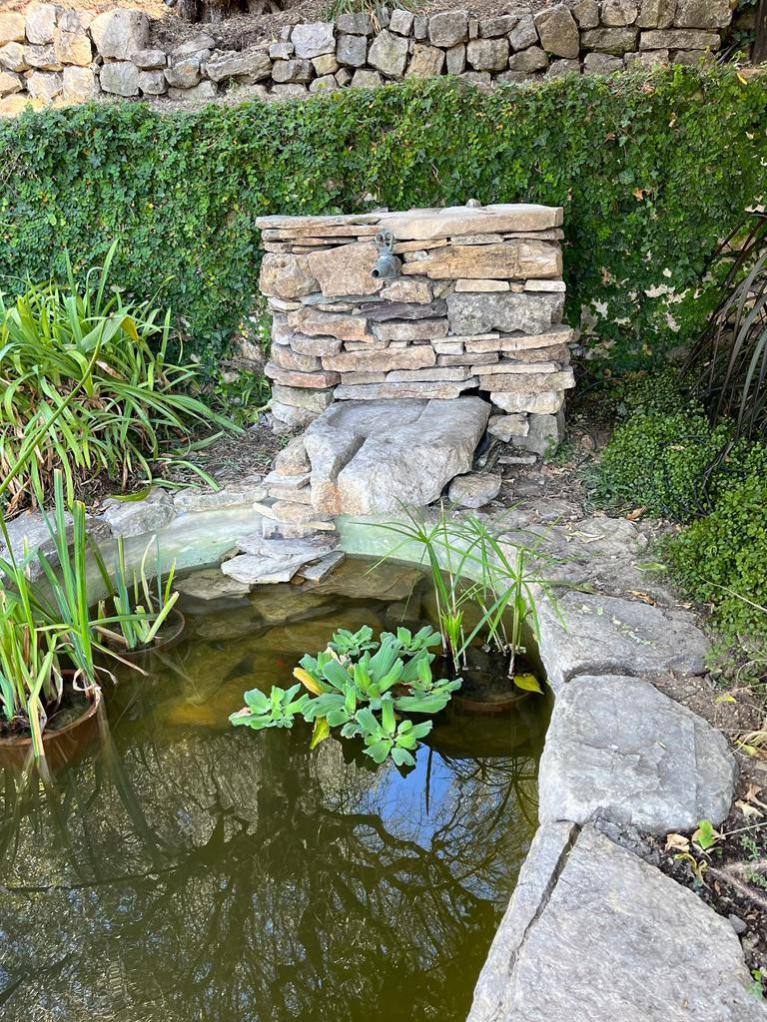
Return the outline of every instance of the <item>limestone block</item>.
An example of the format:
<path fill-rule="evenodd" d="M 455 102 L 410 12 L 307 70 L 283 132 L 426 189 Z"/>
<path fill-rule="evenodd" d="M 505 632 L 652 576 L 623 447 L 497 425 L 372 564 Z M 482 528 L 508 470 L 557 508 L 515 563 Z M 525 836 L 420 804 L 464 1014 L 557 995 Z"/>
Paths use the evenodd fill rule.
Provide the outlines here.
<path fill-rule="evenodd" d="M 295 49 L 296 58 L 310 59 L 323 54 L 335 52 L 335 44 L 334 26 L 332 22 L 314 22 L 295 25 L 291 35 L 291 40 Z"/>
<path fill-rule="evenodd" d="M 145 71 L 161 69 L 165 67 L 167 63 L 167 59 L 165 51 L 158 49 L 145 49 L 136 51 L 131 58 L 133 63 L 140 69 Z"/>
<path fill-rule="evenodd" d="M 339 87 L 333 74 L 326 74 L 315 79 L 310 83 L 309 88 L 310 93 L 315 93 L 333 91 L 337 90 Z"/>
<path fill-rule="evenodd" d="M 538 43 L 538 34 L 532 14 L 528 13 L 521 17 L 513 29 L 508 36 L 510 45 L 513 50 L 523 50 L 535 45 Z"/>
<path fill-rule="evenodd" d="M 340 380 L 339 374 L 332 372 L 321 372 L 305 373 L 298 371 L 281 369 L 272 362 L 268 362 L 264 369 L 265 374 L 276 383 L 289 387 L 312 389 L 324 389 L 336 385 Z"/>
<path fill-rule="evenodd" d="M 547 69 L 546 76 L 549 78 L 559 77 L 572 74 L 581 74 L 581 67 L 578 60 L 560 59 L 552 62 Z"/>
<path fill-rule="evenodd" d="M 333 402 L 333 389 L 303 389 L 275 384 L 272 389 L 273 397 L 282 404 L 294 406 L 318 413 L 323 411 Z"/>
<path fill-rule="evenodd" d="M 56 24 L 56 8 L 53 4 L 45 3 L 34 3 L 26 10 L 26 37 L 29 43 L 40 45 L 51 44 L 54 39 Z"/>
<path fill-rule="evenodd" d="M 336 56 L 339 64 L 355 67 L 360 67 L 364 65 L 367 59 L 368 41 L 365 35 L 342 34 L 338 36 L 336 44 Z"/>
<path fill-rule="evenodd" d="M 286 61 L 280 60 L 274 62 L 271 72 L 273 80 L 278 83 L 308 83 L 314 75 L 314 70 L 310 60 L 306 59 L 291 59 Z"/>
<path fill-rule="evenodd" d="M 416 241 L 432 241 L 460 236 L 514 232 L 536 232 L 560 226 L 563 218 L 562 208 L 530 204 L 491 204 L 484 207 L 452 207 L 419 211 L 419 214 L 385 213 L 380 216 L 380 226 L 391 230 L 397 242 Z M 395 245 L 395 252 L 410 251 L 402 245 Z M 414 246 L 426 250 L 429 245 Z"/>
<path fill-rule="evenodd" d="M 269 55 L 263 47 L 254 47 L 243 51 L 219 54 L 209 59 L 206 64 L 206 74 L 213 82 L 220 82 L 229 78 L 245 76 L 252 82 L 264 80 L 270 76 L 272 67 Z"/>
<path fill-rule="evenodd" d="M 19 74 L 8 71 L 0 71 L 0 98 L 22 91 L 25 85 L 24 79 Z"/>
<path fill-rule="evenodd" d="M 446 337 L 448 333 L 448 319 L 442 319 L 434 320 L 428 319 L 412 321 L 391 321 L 373 324 L 372 329 L 375 336 L 382 340 L 389 341 L 415 341 Z"/>
<path fill-rule="evenodd" d="M 599 23 L 599 9 L 597 0 L 579 0 L 570 8 L 581 29 L 590 29 L 598 27 Z M 656 2 L 656 0 L 648 0 L 648 2 Z"/>
<path fill-rule="evenodd" d="M 177 101 L 195 101 L 195 102 L 212 100 L 217 96 L 218 92 L 216 84 L 208 80 L 202 80 L 197 85 L 187 89 L 178 89 L 169 87 L 167 95 L 169 99 Z"/>
<path fill-rule="evenodd" d="M 288 313 L 288 323 L 290 327 L 298 332 L 314 336 L 328 336 L 338 338 L 345 341 L 364 341 L 372 339 L 368 326 L 367 320 L 363 317 L 330 313 L 324 313 L 312 308 L 306 308 Z"/>
<path fill-rule="evenodd" d="M 436 354 L 429 345 L 420 345 L 396 350 L 385 349 L 375 350 L 344 351 L 338 354 L 322 357 L 323 370 L 342 373 L 352 371 L 375 372 L 403 369 L 416 369 L 435 366 Z"/>
<path fill-rule="evenodd" d="M 178 60 L 184 57 L 196 55 L 200 55 L 200 59 L 202 60 L 207 58 L 216 45 L 215 39 L 207 33 L 202 32 L 189 39 L 171 51 L 171 56 L 174 60 Z"/>
<path fill-rule="evenodd" d="M 563 4 L 558 4 L 540 11 L 535 18 L 535 23 L 540 39 L 541 47 L 547 52 L 556 56 L 573 59 L 578 58 L 580 46 L 580 38 L 577 24 L 568 7 Z"/>
<path fill-rule="evenodd" d="M 388 382 L 455 382 L 468 380 L 472 375 L 468 366 L 462 365 L 453 367 L 435 366 L 412 370 L 395 370 L 386 373 L 384 378 Z M 343 382 L 353 382 L 344 375 Z"/>
<path fill-rule="evenodd" d="M 87 101 L 95 97 L 100 91 L 96 75 L 92 68 L 70 66 L 63 69 L 63 98 L 68 102 L 78 103 Z"/>
<path fill-rule="evenodd" d="M 550 372 L 537 374 L 529 373 L 500 373 L 496 375 L 485 375 L 481 378 L 482 384 L 482 389 L 495 393 L 513 392 L 520 394 L 542 394 L 552 391 L 559 391 L 572 388 L 576 385 L 572 371 L 568 369 L 558 372 Z"/>
<path fill-rule="evenodd" d="M 331 337 L 305 337 L 299 334 L 294 334 L 290 342 L 290 345 L 294 351 L 304 354 L 320 356 L 334 354 L 338 353 L 341 349 L 343 343 L 340 339 Z"/>
<path fill-rule="evenodd" d="M 145 14 L 135 10 L 117 9 L 99 15 L 90 23 L 90 33 L 98 52 L 102 57 L 118 60 L 126 60 L 131 58 L 134 52 L 146 49 L 149 43 L 149 21 Z"/>
<path fill-rule="evenodd" d="M 20 42 L 10 42 L 0 48 L 0 65 L 8 70 L 19 73 L 29 69 L 29 66 L 25 58 L 25 48 Z"/>
<path fill-rule="evenodd" d="M 372 89 L 378 89 L 383 83 L 382 79 L 379 72 L 364 68 L 358 68 L 355 71 L 351 81 L 351 86 L 356 87 Z"/>
<path fill-rule="evenodd" d="M 281 369 L 294 370 L 305 372 L 319 371 L 322 367 L 318 356 L 301 354 L 287 345 L 275 345 L 270 353 L 271 361 Z"/>
<path fill-rule="evenodd" d="M 305 85 L 294 83 L 285 83 L 287 84 L 278 83 L 273 86 L 271 91 L 266 98 L 277 100 L 302 99 L 309 95 L 308 90 Z"/>
<path fill-rule="evenodd" d="M 711 51 L 693 50 L 680 50 L 673 54 L 673 63 L 688 66 L 697 66 L 701 64 L 710 64 L 714 62 L 715 58 Z"/>
<path fill-rule="evenodd" d="M 457 10 L 430 15 L 428 29 L 429 40 L 432 45 L 447 49 L 467 40 L 468 36 L 468 13 L 464 10 Z"/>
<path fill-rule="evenodd" d="M 103 65 L 100 74 L 100 86 L 104 92 L 125 97 L 139 96 L 139 70 L 131 61 L 118 61 Z"/>
<path fill-rule="evenodd" d="M 498 292 L 510 290 L 510 285 L 507 280 L 487 279 L 466 279 L 460 278 L 456 280 L 455 289 L 456 292 Z"/>
<path fill-rule="evenodd" d="M 384 322 L 388 320 L 414 320 L 444 317 L 447 309 L 446 300 L 438 299 L 427 304 L 414 302 L 396 301 L 367 302 L 359 306 L 359 312 L 372 322 Z M 421 280 L 412 280 L 419 287 L 430 286 L 429 282 Z M 401 278 L 396 283 L 411 283 L 411 278 Z"/>
<path fill-rule="evenodd" d="M 656 50 L 654 51 L 641 51 L 633 53 L 627 53 L 624 58 L 626 66 L 629 67 L 640 65 L 645 67 L 664 66 L 669 64 L 669 50 Z"/>
<path fill-rule="evenodd" d="M 294 56 L 294 47 L 292 43 L 288 41 L 278 41 L 270 44 L 268 51 L 268 55 L 272 60 L 279 59 L 289 59 Z"/>
<path fill-rule="evenodd" d="M 28 66 L 40 70 L 55 71 L 59 71 L 63 68 L 56 55 L 53 45 L 31 45 L 24 48 L 24 58 Z"/>
<path fill-rule="evenodd" d="M 266 253 L 262 261 L 259 286 L 262 293 L 267 296 L 274 296 L 287 299 L 298 298 L 318 290 L 319 284 L 311 269 L 308 256 L 276 253 Z"/>
<path fill-rule="evenodd" d="M 339 87 L 345 87 L 351 84 L 352 74 L 347 67 L 341 67 L 338 72 L 334 76 Z"/>
<path fill-rule="evenodd" d="M 507 36 L 513 29 L 519 21 L 519 15 L 515 14 L 505 14 L 503 15 L 480 19 L 479 26 L 479 38 L 493 38 L 503 36 Z"/>
<path fill-rule="evenodd" d="M 373 25 L 372 20 L 369 14 L 364 12 L 358 12 L 354 13 L 346 13 L 339 16 L 336 20 L 336 28 L 339 33 L 366 36 L 373 33 Z"/>
<path fill-rule="evenodd" d="M 610 74 L 614 72 L 622 70 L 624 66 L 624 61 L 621 57 L 608 54 L 594 52 L 586 55 L 584 59 L 584 73 L 597 74 Z"/>
<path fill-rule="evenodd" d="M 362 241 L 317 252 L 307 256 L 307 263 L 310 271 L 318 283 L 323 295 L 327 297 L 339 297 L 347 295 L 373 295 L 379 293 L 386 282 L 372 278 L 372 272 L 378 257 L 377 249 L 373 241 Z"/>
<path fill-rule="evenodd" d="M 528 417 L 528 432 L 522 437 L 515 441 L 517 447 L 530 451 L 542 457 L 551 455 L 557 450 L 564 436 L 565 428 L 564 415 L 562 411 L 555 414 L 530 413 Z"/>
<path fill-rule="evenodd" d="M 141 71 L 139 74 L 138 83 L 141 94 L 146 95 L 164 95 L 168 88 L 165 76 L 162 69 Z"/>
<path fill-rule="evenodd" d="M 414 44 L 412 56 L 405 77 L 433 77 L 441 74 L 445 61 L 445 53 L 442 49 L 419 43 Z"/>
<path fill-rule="evenodd" d="M 673 49 L 692 50 L 719 49 L 721 41 L 719 33 L 714 32 L 690 29 L 671 29 L 667 30 L 650 30 L 642 32 L 640 38 L 640 50 Z"/>
<path fill-rule="evenodd" d="M 420 305 L 431 304 L 433 297 L 433 287 L 431 282 L 409 278 L 398 278 L 383 288 L 379 296 L 387 301 L 396 302 L 415 303 Z"/>
<path fill-rule="evenodd" d="M 468 43 L 466 53 L 468 63 L 477 71 L 490 71 L 503 70 L 508 66 L 509 52 L 508 40 L 504 37 L 472 40 Z"/>
<path fill-rule="evenodd" d="M 414 19 L 413 30 L 413 36 L 415 40 L 420 41 L 428 40 L 428 17 L 424 15 L 416 15 Z"/>
<path fill-rule="evenodd" d="M 322 76 L 334 75 L 340 67 L 334 53 L 324 54 L 312 59 L 311 63 L 317 75 Z"/>
<path fill-rule="evenodd" d="M 274 418 L 294 429 L 302 429 L 309 425 L 317 416 L 320 413 L 294 405 L 284 404 L 273 396 L 269 406 Z"/>
<path fill-rule="evenodd" d="M 636 21 L 639 12 L 637 0 L 603 0 L 601 11 L 601 23 L 607 27 L 621 27 L 631 25 Z"/>
<path fill-rule="evenodd" d="M 382 73 L 392 78 L 401 78 L 404 73 L 408 55 L 408 44 L 407 40 L 384 29 L 375 38 L 370 48 L 368 56 L 368 63 Z"/>
<path fill-rule="evenodd" d="M 13 42 L 23 43 L 26 41 L 25 26 L 25 19 L 23 14 L 16 12 L 0 12 L 0 46 Z"/>
<path fill-rule="evenodd" d="M 513 413 L 511 414 L 491 416 L 488 425 L 488 433 L 493 436 L 505 442 L 524 436 L 529 432 L 528 414 L 524 413 Z"/>
<path fill-rule="evenodd" d="M 402 270 L 404 274 L 416 273 L 425 275 L 432 279 L 510 279 L 560 277 L 562 272 L 562 259 L 560 247 L 556 243 L 521 240 L 514 240 L 505 243 L 476 246 L 455 245 L 427 252 L 425 258 L 415 263 L 406 263 Z"/>
<path fill-rule="evenodd" d="M 65 31 L 60 27 L 56 29 L 54 40 L 54 51 L 59 63 L 86 67 L 90 65 L 93 58 L 91 40 L 83 29 L 75 32 Z"/>
<path fill-rule="evenodd" d="M 167 68 L 164 73 L 169 87 L 177 89 L 190 89 L 196 86 L 201 81 L 201 61 L 198 55 L 189 55 L 175 62 L 172 66 Z"/>
<path fill-rule="evenodd" d="M 642 28 L 657 28 L 664 29 L 673 26 L 677 0 L 642 0 L 640 9 L 636 24 Z"/>
<path fill-rule="evenodd" d="M 529 413 L 549 414 L 555 413 L 561 409 L 564 403 L 564 392 L 544 392 L 539 394 L 517 393 L 493 391 L 489 394 L 493 405 L 509 414 L 524 412 Z"/>
<path fill-rule="evenodd" d="M 391 31 L 403 36 L 410 36 L 414 22 L 414 13 L 401 8 L 396 8 L 391 12 L 388 29 Z"/>
<path fill-rule="evenodd" d="M 470 337 L 466 339 L 465 344 L 467 352 L 501 351 L 508 353 L 514 353 L 527 349 L 544 349 L 550 347 L 558 347 L 569 344 L 573 338 L 573 332 L 569 327 L 560 324 L 542 333 L 534 332 L 525 336 L 518 335 L 501 337 L 497 334 L 490 334 L 485 337 Z M 556 306 L 554 312 L 556 316 L 556 309 L 563 306 Z"/>
<path fill-rule="evenodd" d="M 548 59 L 543 49 L 534 45 L 533 47 L 514 53 L 509 60 L 509 70 L 515 72 L 521 72 L 527 74 L 543 70 L 548 67 Z"/>
<path fill-rule="evenodd" d="M 611 675 L 596 677 L 583 675 L 566 685 L 557 698 L 541 761 L 539 777 L 540 804 L 539 813 L 541 824 L 563 818 L 582 824 L 598 814 L 620 825 L 664 835 L 672 831 L 691 832 L 703 818 L 717 825 L 728 815 L 737 777 L 737 766 L 722 734 L 688 708 L 673 701 L 642 678 Z"/>
<path fill-rule="evenodd" d="M 502 475 L 494 473 L 469 473 L 462 475 L 456 476 L 451 483 L 448 490 L 448 500 L 452 503 L 465 508 L 477 509 L 483 507 L 498 496 L 502 483 Z"/>
<path fill-rule="evenodd" d="M 26 84 L 29 95 L 34 99 L 38 99 L 46 103 L 52 102 L 63 92 L 63 74 L 41 71 L 35 71 L 27 77 Z"/>
<path fill-rule="evenodd" d="M 446 56 L 446 70 L 449 75 L 460 75 L 465 71 L 466 63 L 466 44 L 460 43 L 448 49 Z"/>
<path fill-rule="evenodd" d="M 673 25 L 682 28 L 705 28 L 714 29 L 726 27 L 730 24 L 732 17 L 732 8 L 729 0 L 677 0 Z"/>
<path fill-rule="evenodd" d="M 638 31 L 632 27 L 624 27 L 622 28 L 599 28 L 582 32 L 581 43 L 584 49 L 608 53 L 622 56 L 625 52 L 637 49 Z M 655 49 L 664 47 L 652 45 L 645 48 Z"/>

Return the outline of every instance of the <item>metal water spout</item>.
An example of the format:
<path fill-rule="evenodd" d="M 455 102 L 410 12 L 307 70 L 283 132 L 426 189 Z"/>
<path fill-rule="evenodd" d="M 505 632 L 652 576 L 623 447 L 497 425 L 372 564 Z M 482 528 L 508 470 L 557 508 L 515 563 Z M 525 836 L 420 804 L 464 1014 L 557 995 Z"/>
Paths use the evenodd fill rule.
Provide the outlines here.
<path fill-rule="evenodd" d="M 375 242 L 378 252 L 378 258 L 372 272 L 372 278 L 377 279 L 390 280 L 400 276 L 402 261 L 393 254 L 394 238 L 392 232 L 388 230 L 381 230 L 375 236 Z"/>

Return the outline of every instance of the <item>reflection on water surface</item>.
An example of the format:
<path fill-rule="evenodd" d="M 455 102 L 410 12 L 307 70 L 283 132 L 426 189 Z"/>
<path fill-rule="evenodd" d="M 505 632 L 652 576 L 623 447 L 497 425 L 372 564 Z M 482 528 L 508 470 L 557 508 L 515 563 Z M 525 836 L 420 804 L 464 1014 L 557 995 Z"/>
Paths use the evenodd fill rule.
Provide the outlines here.
<path fill-rule="evenodd" d="M 5 772 L 0 825 L 0 1009 L 4 1022 L 116 1020 L 120 1022 L 424 1022 L 461 1022 L 466 1016 L 474 983 L 535 828 L 536 769 L 545 722 L 542 708 L 529 704 L 514 718 L 443 717 L 413 771 L 404 777 L 390 764 L 376 770 L 353 743 L 330 740 L 309 754 L 305 728 L 256 734 L 227 727 L 227 714 L 240 707 L 244 688 L 287 683 L 299 655 L 322 647 L 335 627 L 387 626 L 428 616 L 428 595 L 414 569 L 391 564 L 371 577 L 358 562 L 349 562 L 336 577 L 310 590 L 273 586 L 225 604 L 186 600 L 189 625 L 186 641 L 152 664 L 151 678 L 126 678 L 108 697 L 108 723 L 100 749 L 58 775 L 52 791 Z"/>

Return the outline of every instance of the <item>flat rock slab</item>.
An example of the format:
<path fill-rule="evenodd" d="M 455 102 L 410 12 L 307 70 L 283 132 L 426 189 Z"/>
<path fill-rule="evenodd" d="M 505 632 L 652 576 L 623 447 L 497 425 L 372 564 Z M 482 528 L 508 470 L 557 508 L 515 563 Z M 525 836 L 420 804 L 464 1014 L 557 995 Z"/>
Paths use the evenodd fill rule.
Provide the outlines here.
<path fill-rule="evenodd" d="M 217 567 L 196 572 L 187 578 L 176 582 L 175 588 L 184 595 L 206 601 L 225 599 L 231 597 L 243 596 L 249 593 L 250 586 L 223 575 Z"/>
<path fill-rule="evenodd" d="M 469 397 L 456 400 L 383 400 L 372 403 L 352 401 L 333 404 L 309 426 L 304 437 L 305 448 L 311 464 L 312 505 L 318 515 L 363 514 L 399 510 L 404 505 L 425 506 L 437 499 L 452 478 L 470 471 L 475 450 L 483 434 L 489 417 L 490 405 L 479 397 Z"/>
<path fill-rule="evenodd" d="M 448 492 L 448 499 L 461 507 L 476 509 L 482 507 L 497 497 L 500 491 L 502 483 L 502 478 L 500 474 L 492 473 L 470 473 L 455 478 L 450 485 Z"/>
<path fill-rule="evenodd" d="M 262 585 L 284 583 L 289 582 L 297 572 L 304 562 L 301 558 L 286 559 L 247 554 L 242 554 L 222 563 L 221 570 L 226 576 L 246 585 Z"/>
<path fill-rule="evenodd" d="M 104 503 L 103 517 L 109 525 L 113 535 L 128 538 L 157 531 L 175 517 L 176 512 L 172 496 L 165 490 L 154 488 L 143 500 L 118 500 L 111 498 Z"/>
<path fill-rule="evenodd" d="M 641 678 L 610 676 L 579 676 L 565 686 L 557 696 L 539 771 L 539 818 L 542 823 L 564 820 L 584 823 L 599 814 L 621 825 L 630 825 L 658 834 L 693 830 L 702 818 L 718 824 L 728 815 L 737 779 L 737 765 L 722 734 L 686 707 L 678 704 Z"/>
<path fill-rule="evenodd" d="M 579 674 L 658 674 L 669 670 L 694 675 L 704 673 L 708 642 L 689 614 L 614 597 L 568 592 L 555 605 L 548 599 L 541 599 L 539 608 L 540 630 L 539 652 L 547 673 L 547 678 L 554 691 L 558 692 L 564 683 Z"/>
<path fill-rule="evenodd" d="M 764 1022 L 767 1012 L 750 992 L 752 982 L 734 929 L 697 896 L 589 826 L 579 832 L 569 824 L 544 825 L 537 834 L 512 899 L 480 977 L 468 1022 L 683 1022 L 706 1018 L 722 1022 Z"/>

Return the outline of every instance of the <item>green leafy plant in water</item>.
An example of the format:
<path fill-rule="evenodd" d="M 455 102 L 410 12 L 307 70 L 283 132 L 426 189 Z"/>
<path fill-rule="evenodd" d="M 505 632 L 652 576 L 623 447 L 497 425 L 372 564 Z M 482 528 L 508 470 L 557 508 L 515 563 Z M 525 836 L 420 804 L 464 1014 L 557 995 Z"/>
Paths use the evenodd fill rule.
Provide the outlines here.
<path fill-rule="evenodd" d="M 300 686 L 293 686 L 290 690 L 272 689 L 271 704 L 264 694 L 246 693 L 246 707 L 229 717 L 232 724 L 249 724 L 256 729 L 272 726 L 289 726 L 297 715 L 314 725 L 312 748 L 329 736 L 333 728 L 340 728 L 342 738 L 362 738 L 366 753 L 378 764 L 390 757 L 399 766 L 411 766 L 420 739 L 431 731 L 431 721 L 415 724 L 403 715 L 440 713 L 463 682 L 459 679 L 435 678 L 431 667 L 435 656 L 428 651 L 440 642 L 439 635 L 427 625 L 415 633 L 402 627 L 395 633 L 382 633 L 378 641 L 373 640 L 372 628 L 364 627 L 355 633 L 341 629 L 333 635 L 326 650 L 302 658 L 293 674 L 305 689 L 304 697 L 294 698 Z M 291 714 L 282 711 L 287 704 Z M 270 723 L 273 717 L 282 723 Z"/>
<path fill-rule="evenodd" d="M 236 726 L 247 726 L 254 730 L 260 730 L 268 728 L 292 728 L 295 717 L 303 713 L 308 698 L 305 694 L 296 698 L 297 693 L 302 690 L 302 686 L 297 684 L 286 690 L 273 686 L 269 695 L 258 689 L 248 690 L 244 696 L 246 707 L 230 716 L 230 722 Z"/>

